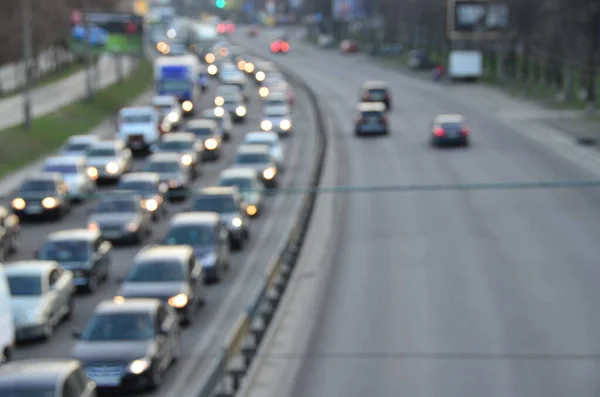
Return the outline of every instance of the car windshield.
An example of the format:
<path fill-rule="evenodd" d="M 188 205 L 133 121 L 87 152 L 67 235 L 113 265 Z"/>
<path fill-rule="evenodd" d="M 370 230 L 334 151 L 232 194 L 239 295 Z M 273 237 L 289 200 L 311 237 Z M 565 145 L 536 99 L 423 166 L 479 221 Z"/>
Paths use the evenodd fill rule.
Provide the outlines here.
<path fill-rule="evenodd" d="M 362 111 L 362 116 L 366 118 L 378 118 L 382 116 L 382 113 L 377 111 L 364 111 L 363 113 Z"/>
<path fill-rule="evenodd" d="M 198 137 L 203 137 L 201 138 L 213 136 L 213 130 L 210 128 L 202 127 L 200 128 L 189 128 L 186 130 L 193 133 Z"/>
<path fill-rule="evenodd" d="M 85 151 L 89 148 L 90 144 L 88 143 L 69 143 L 65 148 L 66 153 L 67 152 L 81 152 Z"/>
<path fill-rule="evenodd" d="M 87 157 L 116 157 L 116 153 L 115 149 L 110 148 L 107 148 L 103 149 L 92 149 L 87 152 Z"/>
<path fill-rule="evenodd" d="M 145 340 L 152 339 L 155 335 L 153 321 L 151 314 L 126 312 L 125 313 L 97 314 L 90 319 L 83 332 L 81 339 L 85 341 L 95 342 L 96 341 L 114 341 Z"/>
<path fill-rule="evenodd" d="M 229 187 L 234 186 L 238 187 L 241 190 L 250 190 L 253 188 L 251 180 L 246 178 L 224 178 L 219 181 L 219 186 L 225 186 Z"/>
<path fill-rule="evenodd" d="M 369 98 L 372 100 L 381 100 L 385 99 L 386 94 L 386 90 L 384 89 L 370 89 L 368 92 Z"/>
<path fill-rule="evenodd" d="M 213 243 L 213 233 L 211 225 L 191 225 L 189 226 L 179 226 L 171 228 L 168 232 L 165 238 L 165 245 L 179 245 L 202 246 Z"/>
<path fill-rule="evenodd" d="M 122 123 L 134 124 L 137 123 L 149 123 L 153 120 L 152 119 L 151 115 L 147 114 L 138 114 L 134 115 L 125 115 L 121 117 Z"/>
<path fill-rule="evenodd" d="M 157 187 L 153 182 L 147 181 L 122 181 L 124 182 L 119 182 L 116 188 L 117 191 L 121 190 L 122 191 L 130 191 L 142 193 L 157 193 Z"/>
<path fill-rule="evenodd" d="M 172 106 L 168 104 L 164 104 L 160 105 L 153 105 L 155 106 L 153 107 L 159 111 L 164 112 L 168 111 L 172 109 Z"/>
<path fill-rule="evenodd" d="M 129 199 L 108 199 L 100 202 L 96 209 L 96 213 L 132 213 L 137 211 L 137 207 L 136 202 Z"/>
<path fill-rule="evenodd" d="M 268 117 L 283 118 L 287 117 L 287 112 L 280 108 L 266 108 L 265 111 L 265 115 Z"/>
<path fill-rule="evenodd" d="M 192 210 L 195 211 L 225 213 L 230 213 L 235 212 L 239 210 L 236 206 L 236 202 L 232 196 L 212 196 L 208 195 L 195 198 L 192 205 Z"/>
<path fill-rule="evenodd" d="M 48 164 L 44 167 L 43 171 L 46 172 L 53 172 L 63 174 L 74 174 L 78 173 L 78 168 L 76 165 L 72 164 Z"/>
<path fill-rule="evenodd" d="M 30 386 L 19 385 L 15 387 L 15 384 L 4 386 L 0 386 L 0 396 L 5 397 L 56 397 L 54 388 L 49 388 Z"/>
<path fill-rule="evenodd" d="M 185 281 L 185 276 L 184 271 L 180 263 L 175 261 L 149 261 L 147 262 L 139 263 L 132 267 L 126 278 L 126 281 L 131 282 L 170 282 Z"/>
<path fill-rule="evenodd" d="M 286 102 L 281 100 L 268 100 L 268 99 L 264 102 L 264 106 L 267 108 L 272 107 L 284 107 L 286 106 Z M 265 111 L 268 113 L 269 112 L 269 108 Z M 278 110 L 272 110 L 275 111 L 280 111 Z"/>
<path fill-rule="evenodd" d="M 235 162 L 237 164 L 251 164 L 264 163 L 268 163 L 270 159 L 268 154 L 258 153 L 241 153 L 236 155 Z"/>
<path fill-rule="evenodd" d="M 265 145 L 270 147 L 274 147 L 275 145 L 275 141 L 270 139 L 250 138 L 251 139 L 246 139 L 243 144 L 250 145 Z"/>
<path fill-rule="evenodd" d="M 19 187 L 19 192 L 23 193 L 34 192 L 50 192 L 55 190 L 55 184 L 53 181 L 41 180 L 30 180 L 25 182 Z"/>
<path fill-rule="evenodd" d="M 184 150 L 192 148 L 194 143 L 191 141 L 162 141 L 159 146 L 159 150 L 163 151 L 176 152 L 184 151 Z"/>
<path fill-rule="evenodd" d="M 53 260 L 61 263 L 72 262 L 86 262 L 90 257 L 91 251 L 90 242 L 83 240 L 74 240 L 70 241 L 50 241 L 45 244 L 40 251 L 40 259 L 45 260 Z"/>
<path fill-rule="evenodd" d="M 174 173 L 179 171 L 181 167 L 180 163 L 178 162 L 154 161 L 148 163 L 145 168 L 145 171 L 149 172 L 164 173 Z"/>
<path fill-rule="evenodd" d="M 7 277 L 9 287 L 11 296 L 37 296 L 42 295 L 42 284 L 40 275 L 34 276 L 22 276 L 12 275 Z"/>

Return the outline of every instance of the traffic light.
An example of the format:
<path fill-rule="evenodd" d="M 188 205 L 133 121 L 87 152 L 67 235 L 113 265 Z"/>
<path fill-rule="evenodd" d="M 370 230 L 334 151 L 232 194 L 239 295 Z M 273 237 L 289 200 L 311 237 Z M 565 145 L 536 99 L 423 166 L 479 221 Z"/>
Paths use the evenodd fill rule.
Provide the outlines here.
<path fill-rule="evenodd" d="M 226 4 L 226 1 L 224 0 L 216 0 L 216 7 L 220 9 L 225 8 Z"/>

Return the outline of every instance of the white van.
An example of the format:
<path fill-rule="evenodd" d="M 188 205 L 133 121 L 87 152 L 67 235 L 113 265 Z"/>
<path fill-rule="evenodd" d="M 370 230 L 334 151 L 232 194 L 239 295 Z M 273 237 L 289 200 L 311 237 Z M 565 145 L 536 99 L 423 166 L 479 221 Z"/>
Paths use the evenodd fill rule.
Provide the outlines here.
<path fill-rule="evenodd" d="M 162 119 L 158 111 L 153 106 L 140 106 L 138 107 L 126 107 L 120 110 L 119 114 L 118 129 L 118 138 L 124 141 L 132 151 L 141 151 L 154 150 L 162 134 L 161 123 Z"/>
<path fill-rule="evenodd" d="M 12 311 L 10 301 L 10 291 L 6 275 L 4 269 L 4 265 L 0 264 L 0 365 L 9 361 L 10 361 L 15 344 L 15 330 Z"/>

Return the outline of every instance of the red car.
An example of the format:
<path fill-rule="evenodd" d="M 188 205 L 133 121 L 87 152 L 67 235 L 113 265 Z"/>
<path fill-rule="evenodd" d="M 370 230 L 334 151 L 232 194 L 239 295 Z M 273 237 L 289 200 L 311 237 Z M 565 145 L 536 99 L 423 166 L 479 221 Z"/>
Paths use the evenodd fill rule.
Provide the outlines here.
<path fill-rule="evenodd" d="M 284 40 L 280 39 L 273 42 L 270 47 L 272 53 L 286 53 L 289 51 L 290 47 L 289 43 Z"/>
<path fill-rule="evenodd" d="M 350 40 L 343 40 L 340 45 L 340 48 L 343 53 L 354 53 L 358 52 L 358 46 L 354 41 Z"/>

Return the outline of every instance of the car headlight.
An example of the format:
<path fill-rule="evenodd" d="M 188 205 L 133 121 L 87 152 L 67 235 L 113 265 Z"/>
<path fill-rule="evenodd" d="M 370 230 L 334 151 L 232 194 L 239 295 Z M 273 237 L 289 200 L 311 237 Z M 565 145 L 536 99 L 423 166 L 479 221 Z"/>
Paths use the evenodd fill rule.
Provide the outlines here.
<path fill-rule="evenodd" d="M 243 223 L 241 218 L 237 217 L 234 217 L 231 222 L 233 227 L 234 227 L 238 228 L 242 226 Z"/>
<path fill-rule="evenodd" d="M 246 208 L 246 212 L 249 216 L 253 216 L 257 214 L 258 210 L 258 208 L 254 205 L 248 205 Z"/>
<path fill-rule="evenodd" d="M 275 168 L 271 167 L 270 167 L 263 171 L 263 177 L 268 180 L 270 180 L 274 178 L 277 172 Z"/>
<path fill-rule="evenodd" d="M 244 106 L 240 106 L 236 108 L 236 115 L 240 117 L 242 117 L 246 115 L 246 108 Z"/>
<path fill-rule="evenodd" d="M 192 163 L 193 159 L 191 155 L 189 154 L 185 154 L 181 156 L 181 161 L 183 165 L 190 166 Z"/>
<path fill-rule="evenodd" d="M 241 71 L 245 70 L 246 62 L 242 60 L 240 61 L 239 61 L 237 65 L 239 70 Z"/>
<path fill-rule="evenodd" d="M 253 73 L 255 69 L 255 67 L 253 63 L 249 62 L 247 62 L 244 68 L 244 69 L 246 72 L 247 73 Z"/>
<path fill-rule="evenodd" d="M 269 120 L 265 120 L 261 122 L 261 129 L 264 131 L 269 131 L 271 130 L 273 126 L 271 122 Z"/>
<path fill-rule="evenodd" d="M 118 164 L 114 162 L 111 162 L 107 164 L 105 168 L 106 170 L 109 174 L 116 174 L 119 172 L 119 168 Z"/>
<path fill-rule="evenodd" d="M 167 119 L 172 123 L 177 123 L 175 122 L 179 121 L 179 116 L 176 112 L 172 112 L 168 114 Z"/>
<path fill-rule="evenodd" d="M 212 64 L 208 66 L 207 71 L 209 74 L 213 76 L 217 74 L 218 72 L 218 67 L 216 65 Z"/>
<path fill-rule="evenodd" d="M 137 375 L 141 374 L 150 368 L 151 364 L 151 360 L 148 358 L 143 358 L 132 361 L 128 366 L 128 371 L 133 374 Z"/>
<path fill-rule="evenodd" d="M 206 139 L 204 143 L 205 148 L 209 150 L 213 150 L 217 148 L 218 147 L 218 143 L 216 139 L 210 138 L 208 139 Z"/>
<path fill-rule="evenodd" d="M 262 98 L 266 98 L 268 96 L 270 92 L 268 88 L 266 87 L 261 87 L 259 90 L 259 96 Z"/>
<path fill-rule="evenodd" d="M 214 103 L 216 106 L 220 107 L 224 105 L 224 98 L 220 96 L 219 96 L 215 98 Z"/>
<path fill-rule="evenodd" d="M 216 107 L 214 110 L 214 112 L 215 116 L 220 117 L 224 116 L 225 112 L 225 109 L 222 107 Z"/>
<path fill-rule="evenodd" d="M 182 103 L 182 109 L 186 112 L 190 112 L 193 108 L 194 106 L 192 102 L 188 100 L 187 100 Z"/>
<path fill-rule="evenodd" d="M 23 210 L 26 206 L 27 205 L 25 200 L 21 198 L 16 198 L 12 200 L 12 207 L 17 210 Z"/>
<path fill-rule="evenodd" d="M 288 120 L 282 120 L 280 123 L 280 128 L 283 130 L 289 130 L 291 127 L 291 122 Z"/>
<path fill-rule="evenodd" d="M 99 175 L 97 168 L 93 167 L 89 167 L 87 170 L 87 175 L 92 179 L 97 179 Z"/>
<path fill-rule="evenodd" d="M 266 74 L 264 72 L 260 71 L 258 72 L 257 72 L 255 77 L 257 81 L 261 82 L 265 80 L 266 76 Z"/>
<path fill-rule="evenodd" d="M 56 207 L 57 205 L 57 201 L 55 198 L 51 197 L 47 197 L 43 199 L 41 203 L 43 208 L 47 209 L 51 209 Z"/>
<path fill-rule="evenodd" d="M 139 226 L 136 222 L 132 222 L 126 225 L 126 230 L 133 233 L 138 231 Z"/>
<path fill-rule="evenodd" d="M 153 212 L 157 210 L 158 208 L 158 202 L 154 199 L 143 200 L 143 207 L 147 210 L 151 212 Z"/>
<path fill-rule="evenodd" d="M 210 53 L 207 53 L 205 57 L 205 62 L 209 64 L 211 64 L 215 62 L 216 58 L 214 54 Z"/>
<path fill-rule="evenodd" d="M 173 307 L 176 308 L 182 308 L 186 306 L 189 300 L 186 294 L 179 294 L 177 295 L 172 297 L 168 299 L 168 304 Z"/>
<path fill-rule="evenodd" d="M 89 223 L 88 224 L 88 230 L 95 232 L 100 230 L 99 224 L 95 222 L 91 222 Z"/>

